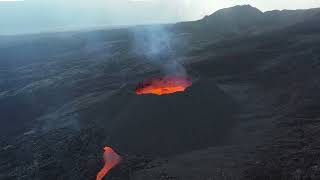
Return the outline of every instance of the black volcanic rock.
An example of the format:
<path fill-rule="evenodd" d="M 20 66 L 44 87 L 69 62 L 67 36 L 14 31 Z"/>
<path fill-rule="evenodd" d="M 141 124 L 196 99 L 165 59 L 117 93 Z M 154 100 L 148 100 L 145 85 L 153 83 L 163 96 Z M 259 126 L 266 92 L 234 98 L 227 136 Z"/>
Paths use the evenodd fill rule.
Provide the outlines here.
<path fill-rule="evenodd" d="M 289 32 L 293 34 L 297 33 L 312 34 L 317 34 L 320 30 L 320 10 L 318 13 L 309 18 L 304 21 L 298 23 L 294 25 L 289 27 L 287 30 Z"/>
<path fill-rule="evenodd" d="M 186 92 L 160 96 L 152 95 L 138 95 L 127 92 L 133 89 L 126 89 L 112 96 L 107 102 L 91 108 L 86 114 L 96 114 L 95 119 L 104 128 L 106 133 L 110 138 L 110 143 L 125 152 L 149 154 L 160 154 L 164 155 L 169 154 L 188 151 L 201 148 L 210 145 L 215 145 L 223 143 L 223 139 L 225 139 L 226 133 L 234 124 L 234 116 L 239 109 L 234 100 L 218 88 L 213 81 L 203 79 L 197 82 L 192 86 L 186 90 Z"/>
<path fill-rule="evenodd" d="M 199 177 L 185 178 L 185 175 L 208 175 L 208 179 L 226 179 L 225 177 L 217 178 L 214 174 L 229 175 L 228 171 L 220 171 L 221 168 L 234 169 L 240 172 L 234 179 L 240 179 L 242 172 L 250 166 L 247 179 L 280 179 L 285 176 L 289 179 L 319 179 L 320 155 L 319 126 L 320 52 L 320 27 L 318 10 L 274 11 L 264 13 L 258 12 L 250 7 L 239 7 L 222 10 L 207 18 L 207 23 L 203 20 L 179 24 L 173 27 L 180 28 L 195 40 L 187 44 L 198 51 L 187 54 L 187 67 L 201 74 L 201 79 L 185 92 L 163 96 L 144 95 L 139 97 L 133 93 L 134 86 L 124 86 L 122 78 L 136 79 L 154 74 L 153 68 L 146 68 L 144 63 L 130 53 L 127 31 L 73 33 L 72 38 L 62 41 L 42 36 L 33 40 L 32 46 L 24 49 L 28 43 L 21 42 L 19 37 L 9 37 L 14 40 L 0 41 L 0 58 L 6 59 L 0 62 L 0 112 L 2 120 L 0 135 L 0 179 L 19 179 L 23 180 L 36 179 L 93 179 L 102 164 L 102 146 L 111 145 L 127 160 L 106 179 L 129 179 L 116 177 L 124 171 L 133 174 L 141 168 L 160 174 L 146 180 L 173 179 L 199 180 Z M 169 158 L 169 164 L 165 163 L 160 166 L 148 163 L 151 158 Z M 172 158 L 164 155 L 172 155 L 179 158 Z M 138 154 L 154 155 L 145 157 Z M 248 148 L 249 153 L 243 151 Z M 181 156 L 182 151 L 187 153 Z"/>

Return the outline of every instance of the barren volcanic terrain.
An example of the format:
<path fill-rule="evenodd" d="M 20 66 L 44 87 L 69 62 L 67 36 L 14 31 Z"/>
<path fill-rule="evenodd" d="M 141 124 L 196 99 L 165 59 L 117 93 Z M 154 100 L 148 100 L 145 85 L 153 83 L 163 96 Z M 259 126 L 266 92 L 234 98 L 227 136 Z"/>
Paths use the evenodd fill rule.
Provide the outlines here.
<path fill-rule="evenodd" d="M 122 156 L 122 161 L 104 179 L 117 180 L 193 180 L 212 179 L 223 180 L 250 179 L 254 180 L 277 179 L 320 179 L 320 142 L 318 138 L 320 134 L 319 110 L 320 106 L 320 9 L 275 11 L 263 12 L 250 6 L 237 6 L 218 11 L 198 21 L 164 25 L 141 26 L 124 29 L 100 30 L 85 32 L 70 32 L 9 36 L 0 36 L 0 179 L 6 180 L 53 179 L 83 180 L 94 179 L 103 165 L 103 149 L 106 145 L 111 147 Z M 175 93 L 145 94 L 136 94 L 137 87 L 150 79 L 172 73 L 174 69 L 193 81 Z M 169 53 L 157 52 L 145 53 L 145 45 L 137 46 L 137 32 L 146 33 L 145 29 L 164 29 L 170 33 L 171 44 Z"/>

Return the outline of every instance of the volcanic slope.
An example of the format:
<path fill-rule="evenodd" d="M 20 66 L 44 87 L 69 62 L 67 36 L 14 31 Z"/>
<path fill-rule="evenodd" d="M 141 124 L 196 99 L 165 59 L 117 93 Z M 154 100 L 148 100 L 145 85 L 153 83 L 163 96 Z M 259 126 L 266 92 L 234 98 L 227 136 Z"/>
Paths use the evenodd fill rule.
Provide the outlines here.
<path fill-rule="evenodd" d="M 114 145 L 123 151 L 130 153 L 156 155 L 166 155 L 185 152 L 198 149 L 212 145 L 224 144 L 224 138 L 221 137 L 227 136 L 229 131 L 235 123 L 234 117 L 239 110 L 239 106 L 233 99 L 218 88 L 213 81 L 206 79 L 201 79 L 196 82 L 184 92 L 179 92 L 171 94 L 158 96 L 156 95 L 136 95 L 134 92 L 134 87 L 127 87 L 110 97 L 108 101 L 91 107 L 83 114 L 95 115 L 90 117 L 92 121 L 98 122 L 105 130 L 110 139 L 110 144 Z"/>
<path fill-rule="evenodd" d="M 179 179 L 189 180 L 210 179 L 226 179 L 226 173 L 234 179 L 240 178 L 261 180 L 268 179 L 319 179 L 319 106 L 319 60 L 320 56 L 319 13 L 316 8 L 311 10 L 259 12 L 255 10 L 250 11 L 250 15 L 258 13 L 258 20 L 248 27 L 241 23 L 241 28 L 225 30 L 222 34 L 217 31 L 213 31 L 215 23 L 188 22 L 190 26 L 181 29 L 193 38 L 185 58 L 188 68 L 198 72 L 202 77 L 184 93 L 165 96 L 138 96 L 133 93 L 137 83 L 131 86 L 123 84 L 123 77 L 143 76 L 139 82 L 150 78 L 149 73 L 155 69 L 128 52 L 130 45 L 128 30 L 99 31 L 82 33 L 68 33 L 20 37 L 6 37 L 0 40 L 1 71 L 0 88 L 1 135 L 0 144 L 0 179 L 93 179 L 102 166 L 102 148 L 107 144 L 111 146 L 126 160 L 107 177 L 111 179 L 131 179 L 144 180 Z M 254 23 L 266 24 L 265 15 L 272 17 L 277 23 L 262 27 Z M 134 124 L 131 118 L 147 125 Z M 144 153 L 153 154 L 152 158 L 145 157 Z M 156 128 L 150 123 L 161 124 Z M 189 139 L 194 131 L 197 136 Z M 192 28 L 201 26 L 199 31 Z M 204 103 L 196 101 L 200 98 Z"/>

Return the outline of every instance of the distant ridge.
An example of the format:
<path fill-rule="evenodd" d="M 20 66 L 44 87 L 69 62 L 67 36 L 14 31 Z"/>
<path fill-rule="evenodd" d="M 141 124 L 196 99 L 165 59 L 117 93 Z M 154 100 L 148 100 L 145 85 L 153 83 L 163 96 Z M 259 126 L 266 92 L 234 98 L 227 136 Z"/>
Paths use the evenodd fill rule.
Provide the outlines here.
<path fill-rule="evenodd" d="M 240 5 L 229 8 L 225 8 L 217 11 L 210 15 L 203 18 L 204 21 L 213 21 L 220 20 L 218 21 L 225 20 L 229 21 L 240 20 L 250 20 L 258 18 L 263 16 L 263 12 L 256 8 L 249 5 Z"/>
<path fill-rule="evenodd" d="M 197 37 L 194 39 L 203 39 L 201 40 L 213 39 L 216 41 L 223 39 L 235 37 L 239 35 L 244 36 L 252 34 L 259 34 L 268 31 L 272 31 L 277 29 L 281 29 L 312 19 L 318 15 L 320 15 L 320 8 L 316 8 L 303 10 L 275 10 L 271 11 L 263 12 L 256 8 L 249 5 L 239 5 L 236 6 L 219 10 L 210 15 L 206 16 L 202 19 L 192 22 L 178 23 L 176 26 L 179 31 L 190 33 Z"/>

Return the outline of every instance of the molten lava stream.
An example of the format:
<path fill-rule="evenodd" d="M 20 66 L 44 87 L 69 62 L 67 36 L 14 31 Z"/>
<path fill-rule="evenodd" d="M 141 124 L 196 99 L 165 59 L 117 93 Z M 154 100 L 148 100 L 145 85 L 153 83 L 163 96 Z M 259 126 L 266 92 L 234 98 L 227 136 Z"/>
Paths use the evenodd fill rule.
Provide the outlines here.
<path fill-rule="evenodd" d="M 121 158 L 113 149 L 109 147 L 105 147 L 104 150 L 104 160 L 105 164 L 103 168 L 99 171 L 96 177 L 96 180 L 102 180 L 104 176 L 106 176 L 108 172 L 118 164 L 120 163 L 121 159 Z"/>
<path fill-rule="evenodd" d="M 145 94 L 150 94 L 161 95 L 170 94 L 178 92 L 182 92 L 192 85 L 192 82 L 190 78 L 182 76 L 168 76 L 163 78 L 153 79 L 140 84 L 135 90 L 136 94 L 140 95 Z"/>

